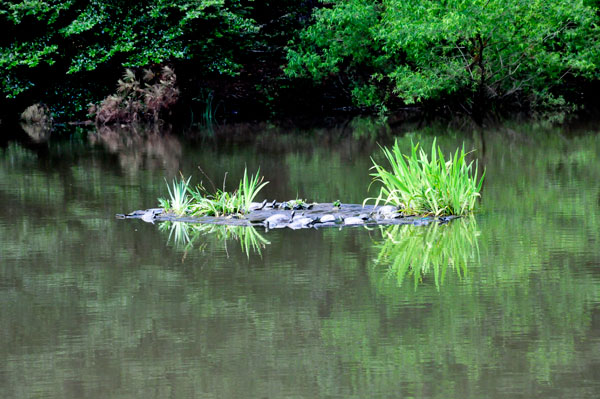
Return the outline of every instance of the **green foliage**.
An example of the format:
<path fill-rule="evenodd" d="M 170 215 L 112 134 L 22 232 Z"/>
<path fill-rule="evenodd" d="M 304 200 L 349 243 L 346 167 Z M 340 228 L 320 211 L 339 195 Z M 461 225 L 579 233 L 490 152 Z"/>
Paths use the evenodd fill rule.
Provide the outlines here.
<path fill-rule="evenodd" d="M 173 181 L 173 189 L 167 185 L 169 191 L 170 199 L 167 204 L 164 199 L 159 199 L 159 203 L 164 207 L 171 210 L 178 215 L 189 214 L 196 216 L 215 216 L 242 215 L 248 212 L 249 207 L 261 189 L 269 183 L 263 182 L 264 178 L 259 176 L 260 168 L 256 174 L 249 177 L 245 168 L 243 177 L 238 186 L 237 190 L 230 192 L 226 191 L 224 179 L 223 190 L 217 189 L 213 195 L 201 184 L 193 188 L 188 185 L 191 177 L 186 180 L 182 178 L 179 182 Z"/>
<path fill-rule="evenodd" d="M 411 155 L 407 156 L 402 153 L 397 141 L 391 149 L 381 148 L 391 167 L 390 171 L 373 161 L 373 182 L 378 182 L 382 184 L 376 203 L 383 199 L 386 203 L 394 204 L 408 214 L 462 215 L 472 211 L 481 189 L 485 172 L 477 183 L 478 167 L 476 161 L 473 169 L 473 161 L 467 163 L 464 146 L 446 161 L 441 149 L 436 144 L 434 139 L 430 158 L 417 144 L 412 146 Z"/>
<path fill-rule="evenodd" d="M 473 113 L 485 107 L 487 103 L 519 100 L 533 105 L 554 98 L 553 89 L 570 77 L 598 78 L 599 43 L 597 10 L 581 1 L 560 0 L 551 2 L 500 0 L 451 1 L 417 0 L 385 0 L 377 3 L 361 0 L 339 1 L 315 13 L 315 22 L 303 31 L 300 40 L 289 49 L 287 72 L 291 77 L 307 76 L 321 82 L 333 73 L 349 78 L 349 88 L 358 104 L 381 107 L 395 97 L 407 104 L 413 104 L 458 93 L 468 100 L 462 105 Z"/>
<path fill-rule="evenodd" d="M 172 183 L 172 187 L 167 184 L 170 199 L 167 206 L 165 208 L 172 211 L 178 215 L 182 215 L 188 212 L 191 204 L 191 199 L 188 195 L 190 176 L 186 181 L 182 177 L 179 181 L 175 180 Z M 160 204 L 167 205 L 164 199 L 158 199 Z"/>
<path fill-rule="evenodd" d="M 14 97 L 35 86 L 44 87 L 60 85 L 67 75 L 85 75 L 89 72 L 109 68 L 119 70 L 123 67 L 145 67 L 170 61 L 192 61 L 198 64 L 198 74 L 209 73 L 232 75 L 240 68 L 236 58 L 248 45 L 247 38 L 257 32 L 258 28 L 252 19 L 247 17 L 247 8 L 239 0 L 204 0 L 200 1 L 184 0 L 173 1 L 161 0 L 146 0 L 135 2 L 120 0 L 94 0 L 86 2 L 50 0 L 24 1 L 0 2 L 0 24 L 3 28 L 3 37 L 0 41 L 0 70 L 5 71 L 0 76 L 0 90 L 6 97 Z M 61 78 L 58 82 L 48 82 L 44 71 L 52 71 L 53 75 Z"/>

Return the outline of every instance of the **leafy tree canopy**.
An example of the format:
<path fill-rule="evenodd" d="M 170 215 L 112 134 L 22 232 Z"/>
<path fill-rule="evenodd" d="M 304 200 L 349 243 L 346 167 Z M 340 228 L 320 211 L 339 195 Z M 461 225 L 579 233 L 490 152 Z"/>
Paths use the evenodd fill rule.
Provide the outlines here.
<path fill-rule="evenodd" d="M 45 71 L 52 71 L 55 76 L 76 75 L 106 67 L 113 67 L 113 73 L 122 74 L 122 67 L 145 66 L 175 60 L 194 60 L 201 68 L 200 73 L 234 74 L 238 67 L 234 53 L 244 47 L 248 36 L 254 34 L 258 28 L 254 20 L 248 17 L 248 11 L 239 0 L 144 0 L 140 1 L 110 0 L 24 0 L 20 1 L 4 1 L 0 3 L 0 24 L 3 28 L 3 37 L 0 42 L 0 90 L 8 97 L 14 97 L 35 86 L 45 84 Z"/>
<path fill-rule="evenodd" d="M 594 79 L 598 77 L 600 53 L 597 10 L 583 1 L 559 0 L 554 1 L 524 0 L 387 0 L 377 1 L 355 0 L 323 1 L 329 6 L 315 11 L 314 23 L 302 31 L 300 39 L 292 45 L 288 53 L 287 75 L 294 77 L 308 77 L 321 82 L 333 75 L 347 77 L 356 104 L 382 107 L 397 98 L 407 105 L 458 94 L 467 99 L 464 106 L 475 112 L 489 102 L 524 101 L 530 105 L 559 104 L 563 101 L 552 90 L 570 78 Z"/>

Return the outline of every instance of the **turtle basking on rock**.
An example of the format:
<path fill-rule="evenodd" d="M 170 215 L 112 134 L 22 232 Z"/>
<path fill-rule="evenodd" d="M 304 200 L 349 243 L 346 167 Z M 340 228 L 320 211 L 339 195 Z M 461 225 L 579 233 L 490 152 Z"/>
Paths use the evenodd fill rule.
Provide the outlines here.
<path fill-rule="evenodd" d="M 265 219 L 263 223 L 267 229 L 283 228 L 287 226 L 293 219 L 296 211 L 292 211 L 291 214 L 278 213 L 270 216 L 266 219 Z"/>

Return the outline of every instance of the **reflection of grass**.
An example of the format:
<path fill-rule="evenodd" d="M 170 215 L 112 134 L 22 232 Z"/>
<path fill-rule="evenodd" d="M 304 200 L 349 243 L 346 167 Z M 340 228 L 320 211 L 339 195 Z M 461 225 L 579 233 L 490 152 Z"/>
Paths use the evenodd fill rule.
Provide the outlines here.
<path fill-rule="evenodd" d="M 158 227 L 162 231 L 169 231 L 169 236 L 168 241 L 172 243 L 177 247 L 187 250 L 194 246 L 195 242 L 200 242 L 200 248 L 204 249 L 210 239 L 225 243 L 225 249 L 227 241 L 232 240 L 239 242 L 243 252 L 249 257 L 250 251 L 261 254 L 261 249 L 270 244 L 254 227 L 248 226 L 239 226 L 204 224 L 195 224 L 180 222 L 164 222 Z"/>
<path fill-rule="evenodd" d="M 434 223 L 426 227 L 417 227 L 406 225 L 399 225 L 380 228 L 384 239 L 378 246 L 379 253 L 375 264 L 389 265 L 388 276 L 395 276 L 400 286 L 407 276 L 413 276 L 415 288 L 428 274 L 432 274 L 437 289 L 443 284 L 448 266 L 454 269 L 459 276 L 464 276 L 467 271 L 467 262 L 469 258 L 479 253 L 477 241 L 478 232 L 476 223 L 473 217 L 457 219 L 451 223 L 442 225 Z"/>

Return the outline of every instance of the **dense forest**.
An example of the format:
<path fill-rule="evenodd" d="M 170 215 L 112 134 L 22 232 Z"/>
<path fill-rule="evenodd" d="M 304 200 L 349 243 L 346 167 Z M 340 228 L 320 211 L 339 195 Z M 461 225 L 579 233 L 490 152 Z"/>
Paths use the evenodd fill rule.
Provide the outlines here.
<path fill-rule="evenodd" d="M 464 113 L 479 122 L 488 114 L 573 112 L 595 105 L 600 71 L 599 1 L 477 0 L 278 0 L 143 0 L 135 2 L 120 0 L 25 0 L 0 2 L 0 70 L 1 112 L 5 119 L 15 118 L 28 106 L 41 103 L 59 120 L 95 119 L 100 123 L 165 119 L 201 123 L 217 118 L 224 120 L 263 120 L 286 116 L 317 117 L 369 112 L 384 117 L 409 109 L 424 112 Z"/>

